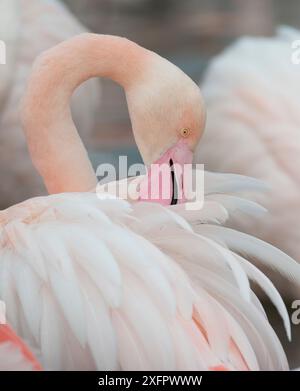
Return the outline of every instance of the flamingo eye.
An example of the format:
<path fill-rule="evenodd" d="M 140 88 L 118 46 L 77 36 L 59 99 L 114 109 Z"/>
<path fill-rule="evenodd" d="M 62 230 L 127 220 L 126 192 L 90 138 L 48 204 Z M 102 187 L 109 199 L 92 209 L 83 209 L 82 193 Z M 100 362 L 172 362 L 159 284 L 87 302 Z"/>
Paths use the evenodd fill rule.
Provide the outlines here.
<path fill-rule="evenodd" d="M 185 138 L 189 136 L 191 132 L 192 131 L 188 128 L 182 128 L 180 131 L 181 136 Z"/>

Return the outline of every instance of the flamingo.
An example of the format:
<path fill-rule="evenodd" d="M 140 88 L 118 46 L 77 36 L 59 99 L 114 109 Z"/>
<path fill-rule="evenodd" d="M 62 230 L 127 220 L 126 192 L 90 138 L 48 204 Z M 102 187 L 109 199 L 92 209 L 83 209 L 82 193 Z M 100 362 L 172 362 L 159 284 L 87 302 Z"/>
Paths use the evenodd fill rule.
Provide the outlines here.
<path fill-rule="evenodd" d="M 40 370 L 41 368 L 40 364 L 37 361 L 26 345 L 24 343 L 13 331 L 7 324 L 0 323 L 0 371 L 11 371 Z M 2 306 L 0 306 L 0 319 L 4 318 L 5 313 Z"/>
<path fill-rule="evenodd" d="M 205 118 L 204 104 L 198 86 L 177 67 L 158 55 L 124 38 L 92 34 L 83 34 L 66 41 L 45 52 L 35 63 L 22 104 L 22 121 L 32 160 L 44 181 L 50 195 L 30 199 L 0 212 L 0 298 L 7 304 L 7 317 L 19 335 L 38 351 L 44 369 L 135 370 L 287 370 L 288 363 L 281 344 L 267 318 L 261 303 L 249 285 L 249 278 L 262 286 L 277 308 L 290 339 L 290 321 L 281 296 L 272 283 L 259 269 L 262 264 L 277 268 L 291 281 L 297 283 L 300 276 L 299 265 L 278 249 L 247 235 L 221 226 L 237 210 L 248 213 L 263 213 L 262 208 L 253 202 L 237 197 L 241 190 L 261 191 L 260 181 L 235 175 L 205 173 L 205 200 L 203 208 L 189 211 L 184 202 L 174 202 L 173 197 L 159 202 L 146 202 L 143 187 L 136 187 L 141 193 L 137 201 L 126 200 L 104 193 L 102 197 L 95 195 L 97 179 L 70 114 L 69 101 L 77 86 L 91 77 L 108 77 L 119 83 L 125 91 L 136 143 L 150 172 L 154 162 L 169 164 L 170 158 L 179 165 L 190 163 L 194 149 L 203 133 Z M 175 171 L 178 184 L 182 183 L 182 173 Z M 146 174 L 139 183 L 146 183 L 149 179 Z M 256 266 L 249 260 L 256 259 Z"/>
<path fill-rule="evenodd" d="M 264 194 L 258 194 L 253 198 L 269 210 L 269 218 L 259 217 L 246 219 L 236 218 L 229 223 L 232 227 L 245 231 L 271 243 L 278 247 L 300 262 L 300 235 L 299 216 L 300 212 L 299 169 L 300 135 L 299 131 L 300 119 L 298 107 L 299 65 L 292 60 L 297 57 L 297 42 L 300 36 L 300 31 L 289 27 L 280 27 L 275 37 L 243 37 L 214 59 L 208 69 L 201 84 L 201 88 L 207 104 L 208 119 L 206 132 L 196 151 L 195 161 L 203 161 L 210 170 L 237 173 L 263 179 L 269 186 L 271 191 Z M 298 291 L 293 291 L 290 286 L 284 286 L 285 295 L 297 298 Z M 220 143 L 218 153 L 214 153 L 216 140 Z"/>
<path fill-rule="evenodd" d="M 43 51 L 68 38 L 88 30 L 81 25 L 61 2 L 54 0 L 0 0 L 0 39 L 6 43 L 7 65 L 0 65 L 0 160 L 1 164 L 0 173 L 1 186 L 0 190 L 1 208 L 9 206 L 35 195 L 46 194 L 42 181 L 33 169 L 27 152 L 26 143 L 23 136 L 19 114 L 20 102 L 34 59 Z M 73 98 L 72 109 L 75 121 L 82 130 L 82 135 L 88 138 L 95 126 L 97 109 L 100 99 L 100 87 L 98 81 L 91 80 L 77 91 Z M 9 164 L 10 170 L 9 175 L 7 168 Z M 11 156 L 16 156 L 12 160 Z"/>

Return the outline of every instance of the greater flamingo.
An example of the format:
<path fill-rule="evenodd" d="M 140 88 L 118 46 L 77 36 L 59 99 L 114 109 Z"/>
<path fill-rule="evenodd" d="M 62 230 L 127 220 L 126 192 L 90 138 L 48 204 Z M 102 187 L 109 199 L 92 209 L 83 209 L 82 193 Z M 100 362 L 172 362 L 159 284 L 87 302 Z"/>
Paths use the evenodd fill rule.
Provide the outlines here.
<path fill-rule="evenodd" d="M 300 80 L 299 65 L 299 43 L 300 31 L 289 27 L 281 27 L 275 37 L 243 37 L 214 59 L 208 69 L 201 84 L 201 88 L 207 104 L 208 115 L 207 128 L 204 136 L 198 147 L 195 160 L 204 162 L 209 170 L 228 172 L 251 176 L 262 179 L 269 185 L 271 191 L 255 195 L 256 200 L 270 211 L 268 218 L 264 216 L 246 219 L 242 218 L 231 220 L 230 225 L 235 228 L 243 230 L 275 245 L 300 262 L 300 188 L 299 160 L 300 152 L 300 120 L 298 102 Z M 291 285 L 285 285 L 281 288 L 292 298 L 298 298 L 298 291 L 293 290 Z M 215 152 L 216 142 L 220 143 L 216 154 Z"/>
<path fill-rule="evenodd" d="M 0 207 L 4 208 L 26 199 L 32 196 L 46 194 L 42 181 L 33 169 L 27 152 L 26 143 L 23 136 L 19 114 L 20 101 L 34 60 L 41 52 L 68 38 L 85 31 L 85 27 L 80 24 L 62 3 L 56 0 L 0 0 L 0 39 L 6 43 L 7 65 L 0 65 L 0 179 L 1 183 L 0 192 Z M 91 80 L 80 88 L 73 97 L 71 106 L 75 122 L 82 130 L 83 136 L 88 139 L 94 128 L 96 121 L 96 115 L 100 99 L 100 86 L 98 81 Z M 10 170 L 6 170 L 9 165 Z"/>
<path fill-rule="evenodd" d="M 289 338 L 290 334 L 289 317 L 279 294 L 269 279 L 247 259 L 247 254 L 256 259 L 258 265 L 265 264 L 277 268 L 293 281 L 300 278 L 299 266 L 292 259 L 273 247 L 246 235 L 220 226 L 237 209 L 248 212 L 261 212 L 257 205 L 232 194 L 240 190 L 259 189 L 258 181 L 234 175 L 206 174 L 204 208 L 189 213 L 184 204 L 164 206 L 157 203 L 133 202 L 117 199 L 98 199 L 93 191 L 97 181 L 86 153 L 70 115 L 69 100 L 76 87 L 90 77 L 99 76 L 112 78 L 124 87 L 136 142 L 146 163 L 169 161 L 170 157 L 182 165 L 190 161 L 204 126 L 204 108 L 199 89 L 183 72 L 163 58 L 124 38 L 91 34 L 84 34 L 69 40 L 45 52 L 35 64 L 24 99 L 22 113 L 24 128 L 32 159 L 44 180 L 50 195 L 31 199 L 2 211 L 0 215 L 0 297 L 7 303 L 7 317 L 17 332 L 40 352 L 45 369 L 120 369 L 129 370 L 152 369 L 167 370 L 273 369 L 286 370 L 288 365 L 283 349 L 267 318 L 262 305 L 249 286 L 248 277 L 260 284 L 273 301 L 283 319 Z"/>

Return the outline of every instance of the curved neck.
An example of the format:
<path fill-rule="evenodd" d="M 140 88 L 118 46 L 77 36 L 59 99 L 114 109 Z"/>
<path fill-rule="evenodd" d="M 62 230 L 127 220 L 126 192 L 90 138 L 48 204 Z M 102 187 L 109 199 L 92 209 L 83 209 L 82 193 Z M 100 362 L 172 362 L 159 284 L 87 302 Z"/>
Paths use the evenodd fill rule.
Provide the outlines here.
<path fill-rule="evenodd" d="M 112 36 L 91 34 L 83 34 L 62 43 L 44 53 L 35 63 L 23 102 L 22 117 L 24 129 L 32 160 L 43 179 L 49 193 L 88 191 L 96 187 L 97 180 L 86 151 L 79 136 L 71 116 L 70 105 L 70 99 L 76 87 L 88 79 L 97 76 L 110 78 L 118 83 L 126 89 L 135 82 L 134 78 L 142 64 L 143 55 L 148 52 L 127 39 Z"/>

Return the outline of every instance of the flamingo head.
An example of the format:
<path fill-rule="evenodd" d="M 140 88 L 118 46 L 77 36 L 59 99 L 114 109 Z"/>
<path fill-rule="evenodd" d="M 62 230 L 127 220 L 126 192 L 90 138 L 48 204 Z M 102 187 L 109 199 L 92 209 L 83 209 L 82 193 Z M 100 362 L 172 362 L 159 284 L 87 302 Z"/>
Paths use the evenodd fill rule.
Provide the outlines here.
<path fill-rule="evenodd" d="M 141 55 L 143 67 L 137 69 L 134 81 L 126 90 L 126 95 L 135 139 L 147 169 L 147 175 L 140 185 L 140 200 L 155 202 L 168 205 L 186 201 L 183 189 L 184 177 L 187 165 L 191 166 L 193 158 L 193 152 L 203 133 L 205 122 L 205 110 L 203 100 L 199 88 L 185 73 L 165 59 L 150 51 L 143 50 Z"/>
<path fill-rule="evenodd" d="M 97 179 L 70 115 L 69 102 L 75 88 L 89 78 L 98 76 L 110 78 L 122 86 L 125 91 L 135 140 L 148 170 L 146 178 L 140 185 L 139 199 L 169 204 L 185 201 L 183 197 L 174 196 L 176 188 L 180 194 L 184 181 L 184 167 L 192 162 L 193 152 L 203 132 L 205 120 L 205 110 L 199 87 L 181 70 L 165 59 L 125 38 L 87 33 L 74 37 L 45 52 L 35 64 L 23 103 L 22 116 L 24 128 L 33 162 L 43 177 L 49 193 L 89 190 L 96 185 Z"/>

